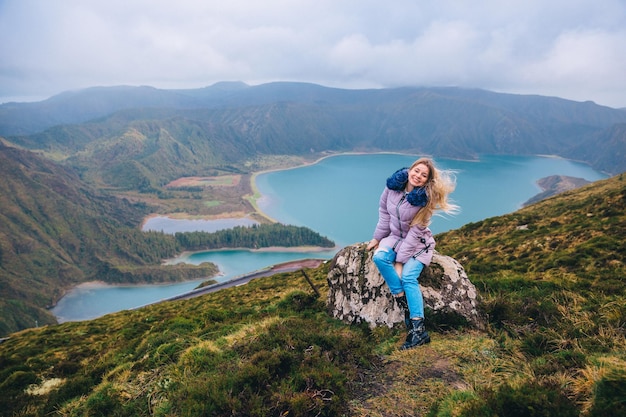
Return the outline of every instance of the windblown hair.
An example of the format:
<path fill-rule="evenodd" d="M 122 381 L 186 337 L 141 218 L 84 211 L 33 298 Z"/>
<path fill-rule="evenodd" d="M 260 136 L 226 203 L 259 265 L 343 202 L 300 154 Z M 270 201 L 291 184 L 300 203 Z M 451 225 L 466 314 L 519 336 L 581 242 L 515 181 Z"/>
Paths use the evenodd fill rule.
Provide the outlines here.
<path fill-rule="evenodd" d="M 449 200 L 449 194 L 454 191 L 456 184 L 456 179 L 453 171 L 445 170 L 441 170 L 436 167 L 434 161 L 428 158 L 420 158 L 413 163 L 409 169 L 409 171 L 417 165 L 422 164 L 427 166 L 429 170 L 429 178 L 424 186 L 428 199 L 427 204 L 421 208 L 412 220 L 411 225 L 419 225 L 426 228 L 430 223 L 433 215 L 437 211 L 441 211 L 450 214 L 456 214 L 459 210 L 459 206 Z"/>

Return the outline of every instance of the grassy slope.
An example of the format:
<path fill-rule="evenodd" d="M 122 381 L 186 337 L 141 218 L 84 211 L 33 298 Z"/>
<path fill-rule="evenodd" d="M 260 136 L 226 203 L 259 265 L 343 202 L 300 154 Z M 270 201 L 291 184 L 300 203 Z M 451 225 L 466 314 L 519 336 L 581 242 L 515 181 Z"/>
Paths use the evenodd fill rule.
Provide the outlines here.
<path fill-rule="evenodd" d="M 512 415 L 527 416 L 623 415 L 625 411 L 626 381 L 626 315 L 624 255 L 626 184 L 621 175 L 550 199 L 506 216 L 487 219 L 438 236 L 439 250 L 460 260 L 479 290 L 490 321 L 489 332 L 481 333 L 465 329 L 442 331 L 431 327 L 433 343 L 409 352 L 397 351 L 404 335 L 402 329 L 370 329 L 342 324 L 327 317 L 324 305 L 327 265 L 306 272 L 324 295 L 318 300 L 300 272 L 275 275 L 191 300 L 165 303 L 133 311 L 121 312 L 88 322 L 68 323 L 21 332 L 0 345 L 0 413 L 7 415 L 144 415 L 210 415 L 309 416 L 320 415 L 387 416 L 391 415 L 472 416 Z"/>

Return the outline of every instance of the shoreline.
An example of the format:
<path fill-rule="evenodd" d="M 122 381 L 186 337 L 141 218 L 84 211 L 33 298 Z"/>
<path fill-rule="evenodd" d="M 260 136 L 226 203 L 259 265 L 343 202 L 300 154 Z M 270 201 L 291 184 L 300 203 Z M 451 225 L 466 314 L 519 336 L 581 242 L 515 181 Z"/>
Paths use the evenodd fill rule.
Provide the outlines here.
<path fill-rule="evenodd" d="M 75 286 L 71 287 L 64 296 L 68 293 L 74 290 L 85 290 L 94 289 L 122 287 L 128 287 L 161 286 L 174 285 L 187 282 L 200 281 L 200 280 L 204 281 L 209 280 L 214 278 L 212 277 L 204 277 L 190 280 L 174 281 L 170 282 L 148 283 L 137 283 L 133 284 L 129 283 L 108 283 L 104 281 L 100 280 L 96 280 L 84 282 Z M 218 276 L 219 274 L 215 275 Z"/>
<path fill-rule="evenodd" d="M 237 276 L 223 282 L 219 282 L 203 287 L 197 287 L 189 291 L 156 301 L 143 306 L 135 307 L 130 310 L 136 309 L 150 305 L 168 301 L 174 301 L 200 295 L 208 290 L 215 291 L 214 287 L 225 288 L 240 284 L 242 280 L 249 281 L 250 279 L 263 277 L 283 272 L 290 272 L 298 269 L 311 268 L 316 268 L 328 261 L 327 259 L 307 258 L 303 258 L 270 265 L 260 270 L 252 271 L 243 275 Z M 87 281 L 74 286 L 65 291 L 64 293 L 55 304 L 48 307 L 47 310 L 50 311 L 57 305 L 59 300 L 75 290 L 88 289 L 119 288 L 130 287 L 135 288 L 151 286 L 172 285 L 181 283 L 198 281 L 200 284 L 215 278 L 215 276 L 195 279 L 164 283 L 127 284 L 119 283 L 109 283 L 99 280 Z M 53 316 L 58 320 L 59 317 Z M 224 274 L 216 274 L 219 276 Z"/>
<path fill-rule="evenodd" d="M 240 212 L 223 212 L 218 214 L 206 215 L 197 215 L 186 213 L 170 213 L 168 214 L 152 213 L 144 217 L 139 227 L 142 232 L 146 224 L 152 219 L 161 217 L 162 218 L 166 218 L 172 220 L 182 220 L 191 221 L 195 220 L 202 221 L 237 220 L 244 219 L 248 219 L 253 221 L 257 221 L 252 217 L 255 213 L 246 213 L 242 211 Z"/>
<path fill-rule="evenodd" d="M 185 263 L 185 260 L 188 256 L 199 253 L 213 252 L 232 251 L 234 250 L 239 251 L 246 251 L 254 253 L 271 252 L 306 253 L 315 252 L 337 251 L 341 248 L 337 246 L 329 248 L 318 246 L 303 246 L 291 247 L 271 246 L 273 247 L 255 248 L 239 248 L 235 247 L 229 248 L 212 249 L 195 251 L 184 251 L 177 256 L 173 258 L 164 259 L 162 262 L 163 265 L 175 265 L 174 261 L 180 261 L 176 263 Z"/>
<path fill-rule="evenodd" d="M 401 152 L 384 151 L 374 152 L 368 152 L 364 151 L 360 152 L 341 152 L 335 153 L 329 152 L 313 159 L 302 158 L 304 162 L 291 166 L 265 169 L 260 171 L 253 172 L 250 176 L 249 183 L 252 193 L 241 196 L 251 204 L 253 211 L 248 213 L 242 211 L 238 212 L 223 212 L 211 215 L 195 215 L 187 213 L 173 213 L 165 214 L 153 213 L 146 216 L 142 221 L 140 227 L 143 231 L 146 222 L 155 217 L 163 217 L 175 220 L 204 220 L 211 221 L 244 219 L 244 218 L 256 221 L 255 216 L 263 218 L 273 223 L 281 223 L 261 210 L 257 203 L 257 201 L 264 196 L 259 191 L 256 182 L 257 177 L 263 174 L 282 171 L 292 170 L 314 165 L 328 158 L 340 156 L 353 155 L 413 155 L 417 157 L 422 155 Z M 433 157 L 429 155 L 423 155 L 424 156 Z"/>
<path fill-rule="evenodd" d="M 334 250 L 339 250 L 337 246 L 330 248 L 315 246 L 308 246 L 288 247 L 272 246 L 274 247 L 259 248 L 255 249 L 251 248 L 225 248 L 209 250 L 193 251 L 185 251 L 174 258 L 169 258 L 162 261 L 162 265 L 174 265 L 169 262 L 197 253 L 227 251 L 233 250 L 255 252 L 290 252 L 295 253 L 300 252 L 304 253 L 311 252 L 322 252 Z M 136 284 L 124 283 L 107 283 L 106 281 L 98 280 L 86 281 L 73 286 L 65 291 L 53 305 L 49 306 L 49 309 L 54 307 L 60 299 L 66 296 L 70 291 L 78 289 L 96 289 L 108 287 L 134 287 L 172 285 L 185 282 L 189 282 L 202 280 L 204 281 L 212 279 L 219 276 L 223 276 L 223 273 L 219 272 L 211 277 L 206 277 L 189 280 L 166 282 Z M 299 260 L 295 260 L 268 266 L 268 268 L 277 269 L 289 265 L 301 263 L 322 262 L 322 260 L 309 258 L 304 258 Z"/>
<path fill-rule="evenodd" d="M 254 172 L 250 176 L 250 186 L 252 194 L 245 195 L 241 196 L 251 204 L 253 211 L 248 213 L 242 211 L 238 212 L 223 212 L 216 214 L 204 216 L 196 215 L 192 215 L 188 213 L 178 213 L 162 214 L 154 213 L 145 217 L 141 225 L 142 230 L 148 220 L 155 217 L 165 217 L 170 219 L 189 220 L 206 220 L 211 221 L 249 219 L 257 222 L 255 216 L 263 218 L 273 223 L 281 223 L 261 210 L 257 203 L 258 200 L 263 197 L 258 188 L 256 182 L 258 176 L 263 174 L 282 171 L 292 170 L 314 165 L 326 159 L 333 157 L 351 155 L 412 155 L 418 157 L 423 155 L 409 153 L 388 151 L 370 152 L 364 151 L 358 152 L 354 152 L 320 153 L 320 156 L 309 159 L 303 157 L 303 163 L 285 167 L 272 168 Z M 338 248 L 304 247 L 297 247 L 293 248 L 281 247 L 269 247 L 256 249 L 246 248 L 226 248 L 196 251 L 186 251 L 173 258 L 163 260 L 163 264 L 167 264 L 173 260 L 182 258 L 192 253 L 217 251 L 224 250 L 247 250 L 253 252 L 259 252 L 263 251 L 272 252 L 321 252 Z M 534 157 L 570 160 L 553 154 L 538 154 Z M 480 162 L 480 156 L 475 159 L 449 158 L 444 159 L 452 159 L 469 162 Z M 580 161 L 571 160 L 575 163 Z M 429 155 L 422 156 L 433 157 Z"/>
<path fill-rule="evenodd" d="M 326 159 L 337 156 L 356 155 L 383 155 L 387 154 L 396 155 L 413 155 L 415 154 L 400 152 L 387 152 L 383 151 L 379 152 L 347 152 L 329 153 L 305 163 L 293 166 L 280 168 L 272 168 L 252 173 L 250 179 L 250 185 L 253 195 L 243 196 L 254 207 L 255 213 L 273 222 L 278 222 L 262 211 L 258 206 L 256 202 L 262 196 L 256 185 L 256 179 L 259 175 L 276 172 L 302 168 L 314 165 Z M 415 156 L 419 156 L 416 153 Z"/>
<path fill-rule="evenodd" d="M 386 151 L 370 152 L 364 151 L 358 152 L 329 152 L 325 154 L 321 153 L 319 157 L 311 159 L 302 156 L 303 163 L 297 164 L 291 166 L 265 169 L 260 171 L 253 172 L 250 176 L 249 183 L 251 190 L 251 194 L 247 194 L 240 197 L 251 203 L 253 210 L 252 212 L 238 211 L 229 212 L 227 211 L 216 214 L 208 215 L 197 215 L 186 213 L 170 213 L 166 214 L 152 213 L 143 218 L 140 227 L 141 231 L 145 226 L 146 222 L 155 217 L 163 217 L 174 220 L 203 220 L 210 221 L 248 219 L 257 222 L 259 217 L 264 219 L 272 223 L 280 223 L 279 221 L 271 217 L 260 208 L 257 201 L 264 196 L 259 192 L 256 182 L 258 176 L 264 174 L 301 168 L 314 165 L 328 158 L 339 156 L 352 155 L 408 155 L 434 157 L 431 155 L 425 155 L 401 152 Z M 537 154 L 536 157 L 570 160 L 574 162 L 584 162 L 566 158 L 552 154 Z M 469 162 L 480 162 L 480 157 L 474 159 L 454 158 L 443 158 Z"/>
<path fill-rule="evenodd" d="M 290 170 L 314 165 L 328 158 L 347 155 L 368 155 L 385 154 L 410 155 L 410 153 L 396 152 L 341 152 L 337 153 L 330 153 L 311 160 L 303 159 L 303 163 L 285 167 L 277 168 L 272 168 L 254 172 L 250 176 L 249 182 L 252 193 L 241 196 L 251 204 L 253 211 L 249 213 L 243 211 L 233 212 L 222 212 L 217 214 L 207 215 L 197 215 L 186 213 L 170 213 L 166 214 L 156 213 L 152 213 L 144 217 L 140 225 L 140 231 L 150 219 L 158 217 L 163 217 L 174 220 L 205 220 L 209 221 L 248 219 L 256 221 L 255 216 L 261 217 L 273 223 L 281 223 L 261 210 L 257 203 L 258 200 L 263 197 L 259 191 L 256 182 L 256 178 L 260 175 L 268 173 Z"/>

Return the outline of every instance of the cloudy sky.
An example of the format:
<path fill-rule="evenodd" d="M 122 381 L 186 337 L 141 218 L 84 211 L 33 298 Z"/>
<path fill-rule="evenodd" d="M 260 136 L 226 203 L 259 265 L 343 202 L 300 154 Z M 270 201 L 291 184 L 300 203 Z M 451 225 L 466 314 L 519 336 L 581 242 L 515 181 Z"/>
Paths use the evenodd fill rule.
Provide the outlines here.
<path fill-rule="evenodd" d="M 61 92 L 93 86 L 128 85 L 148 85 L 160 88 L 196 88 L 222 81 L 243 81 L 251 85 L 274 81 L 302 81 L 343 88 L 375 88 L 405 86 L 459 86 L 504 92 L 556 96 L 579 101 L 591 100 L 612 107 L 626 107 L 626 0 L 260 0 L 0 0 L 0 102 L 42 99 Z"/>

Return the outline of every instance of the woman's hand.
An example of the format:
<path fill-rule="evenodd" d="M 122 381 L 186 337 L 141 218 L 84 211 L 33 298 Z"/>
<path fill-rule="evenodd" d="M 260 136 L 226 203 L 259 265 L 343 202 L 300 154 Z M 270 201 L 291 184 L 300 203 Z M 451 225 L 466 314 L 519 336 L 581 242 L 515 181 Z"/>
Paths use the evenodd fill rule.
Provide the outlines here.
<path fill-rule="evenodd" d="M 366 249 L 368 251 L 370 251 L 378 246 L 379 242 L 378 240 L 374 239 L 373 239 L 369 241 L 367 246 Z"/>

